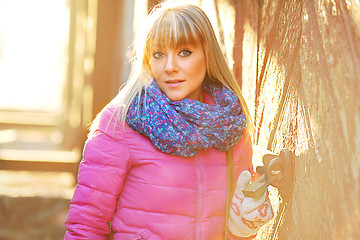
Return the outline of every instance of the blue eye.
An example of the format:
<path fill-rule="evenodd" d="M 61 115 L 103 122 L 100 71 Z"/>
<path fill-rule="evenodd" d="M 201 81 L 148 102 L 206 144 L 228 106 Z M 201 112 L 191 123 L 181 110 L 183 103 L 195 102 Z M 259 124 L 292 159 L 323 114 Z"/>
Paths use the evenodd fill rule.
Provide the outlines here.
<path fill-rule="evenodd" d="M 185 57 L 191 55 L 192 53 L 192 51 L 185 49 L 184 49 L 179 52 L 179 56 Z"/>
<path fill-rule="evenodd" d="M 153 55 L 154 58 L 158 59 L 164 56 L 164 54 L 160 52 L 155 52 Z"/>

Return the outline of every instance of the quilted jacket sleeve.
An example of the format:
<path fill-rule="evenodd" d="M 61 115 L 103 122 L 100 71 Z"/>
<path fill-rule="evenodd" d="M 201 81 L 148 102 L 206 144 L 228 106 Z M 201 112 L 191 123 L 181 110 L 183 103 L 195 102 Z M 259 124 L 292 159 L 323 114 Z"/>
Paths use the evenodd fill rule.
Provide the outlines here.
<path fill-rule="evenodd" d="M 78 184 L 75 190 L 74 195 L 70 203 L 70 207 L 67 219 L 65 223 L 67 230 L 65 234 L 65 239 L 107 239 L 110 229 L 110 221 L 112 220 L 116 206 L 117 198 L 120 194 L 125 177 L 129 168 L 129 157 L 128 148 L 122 132 L 112 127 L 115 124 L 107 124 L 113 115 L 111 111 L 104 112 L 100 119 L 98 128 L 87 141 L 84 148 L 83 159 L 80 165 L 78 176 Z M 114 133 L 110 134 L 107 129 Z"/>
<path fill-rule="evenodd" d="M 235 167 L 234 183 L 236 186 L 236 182 L 238 178 L 242 171 L 248 170 L 252 173 L 254 172 L 253 169 L 252 157 L 253 155 L 252 142 L 250 134 L 248 129 L 246 129 L 240 141 L 235 145 L 234 150 L 234 169 Z"/>

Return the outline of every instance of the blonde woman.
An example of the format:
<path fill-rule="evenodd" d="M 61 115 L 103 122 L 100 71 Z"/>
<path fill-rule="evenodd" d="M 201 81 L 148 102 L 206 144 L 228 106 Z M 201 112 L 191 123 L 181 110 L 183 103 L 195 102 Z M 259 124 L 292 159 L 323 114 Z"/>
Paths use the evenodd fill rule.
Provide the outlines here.
<path fill-rule="evenodd" d="M 94 121 L 84 149 L 83 161 L 80 166 L 77 186 L 70 207 L 68 217 L 65 224 L 67 228 L 65 239 L 107 239 L 111 231 L 114 239 L 225 239 L 252 239 L 260 228 L 273 214 L 266 194 L 260 199 L 245 198 L 240 190 L 249 183 L 252 171 L 252 144 L 248 133 L 249 119 L 248 110 L 239 88 L 224 58 L 209 20 L 203 11 L 194 5 L 166 2 L 156 6 L 149 16 L 144 33 L 135 43 L 136 49 L 131 76 L 116 98 L 105 107 Z M 237 182 L 234 198 L 227 208 L 228 181 L 227 152 L 232 151 L 234 178 Z M 226 219 L 226 209 L 230 209 L 230 217 Z"/>

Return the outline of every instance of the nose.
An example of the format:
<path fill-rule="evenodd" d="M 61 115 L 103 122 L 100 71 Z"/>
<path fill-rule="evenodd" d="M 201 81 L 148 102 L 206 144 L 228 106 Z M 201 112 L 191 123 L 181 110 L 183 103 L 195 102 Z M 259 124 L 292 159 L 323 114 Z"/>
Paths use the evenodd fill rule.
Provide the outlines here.
<path fill-rule="evenodd" d="M 176 56 L 172 54 L 168 54 L 166 63 L 165 68 L 165 70 L 167 73 L 176 72 L 180 69 L 178 69 L 178 65 L 177 61 Z"/>

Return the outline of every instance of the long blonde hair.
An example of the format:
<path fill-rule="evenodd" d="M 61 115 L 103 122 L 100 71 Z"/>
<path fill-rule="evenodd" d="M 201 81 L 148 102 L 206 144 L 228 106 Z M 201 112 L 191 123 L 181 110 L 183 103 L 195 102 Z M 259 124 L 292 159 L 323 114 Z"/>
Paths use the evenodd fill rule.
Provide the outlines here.
<path fill-rule="evenodd" d="M 146 21 L 147 25 L 143 35 L 139 35 L 134 43 L 135 50 L 135 54 L 132 60 L 132 70 L 129 79 L 120 91 L 114 101 L 119 107 L 118 119 L 124 125 L 127 112 L 131 103 L 136 96 L 140 96 L 140 92 L 153 78 L 149 61 L 150 59 L 151 49 L 155 46 L 168 46 L 175 47 L 181 44 L 188 43 L 201 43 L 205 52 L 207 72 L 207 77 L 210 81 L 219 82 L 234 92 L 239 99 L 244 114 L 247 120 L 248 126 L 251 121 L 249 111 L 238 84 L 233 76 L 222 52 L 211 24 L 208 18 L 201 8 L 190 4 L 180 4 L 173 1 L 161 2 L 153 8 Z"/>

